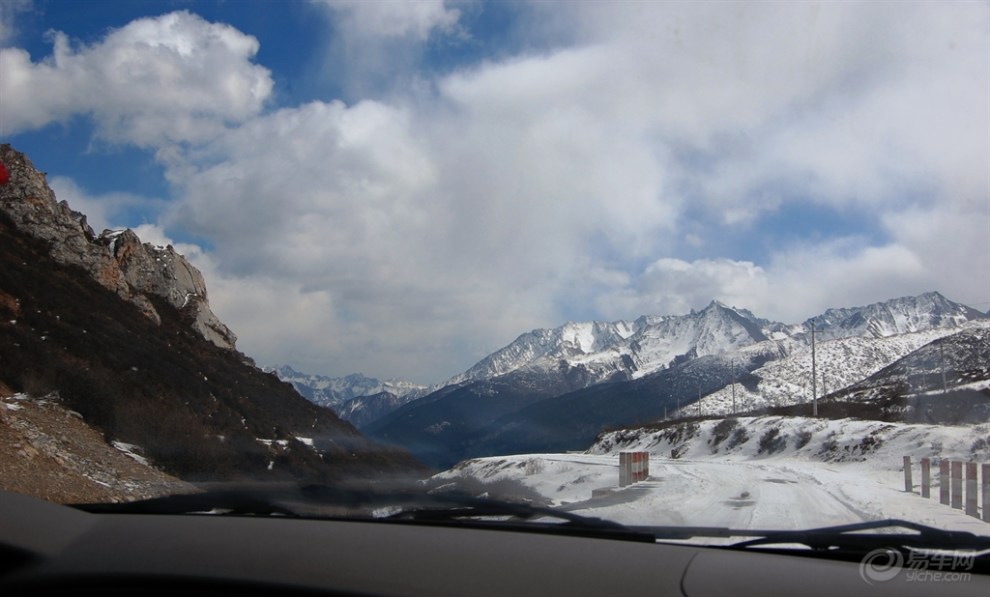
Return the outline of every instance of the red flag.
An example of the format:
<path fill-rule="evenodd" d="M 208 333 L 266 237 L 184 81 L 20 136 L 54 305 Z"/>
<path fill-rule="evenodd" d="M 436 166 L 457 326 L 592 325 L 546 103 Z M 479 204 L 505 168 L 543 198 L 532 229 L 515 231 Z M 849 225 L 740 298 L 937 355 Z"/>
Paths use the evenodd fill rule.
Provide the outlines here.
<path fill-rule="evenodd" d="M 1 160 L 0 162 L 0 185 L 6 185 L 9 181 L 10 177 L 9 172 Z"/>

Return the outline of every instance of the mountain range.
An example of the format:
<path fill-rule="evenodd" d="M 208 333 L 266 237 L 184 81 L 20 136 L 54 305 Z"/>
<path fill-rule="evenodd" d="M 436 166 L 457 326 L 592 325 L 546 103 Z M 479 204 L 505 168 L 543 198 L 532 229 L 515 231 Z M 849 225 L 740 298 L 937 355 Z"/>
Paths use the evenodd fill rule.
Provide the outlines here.
<path fill-rule="evenodd" d="M 603 429 L 659 419 L 679 412 L 689 416 L 700 403 L 703 414 L 725 414 L 748 409 L 800 403 L 809 399 L 812 330 L 823 357 L 819 395 L 852 385 L 934 340 L 988 320 L 986 315 L 934 292 L 857 307 L 831 309 L 800 324 L 786 324 L 758 318 L 749 311 L 713 301 L 705 309 L 678 316 L 645 316 L 632 321 L 569 323 L 557 328 L 530 331 L 420 399 L 415 399 L 361 429 L 373 437 L 403 446 L 433 466 L 448 466 L 465 457 L 524 452 L 577 449 L 587 445 Z"/>

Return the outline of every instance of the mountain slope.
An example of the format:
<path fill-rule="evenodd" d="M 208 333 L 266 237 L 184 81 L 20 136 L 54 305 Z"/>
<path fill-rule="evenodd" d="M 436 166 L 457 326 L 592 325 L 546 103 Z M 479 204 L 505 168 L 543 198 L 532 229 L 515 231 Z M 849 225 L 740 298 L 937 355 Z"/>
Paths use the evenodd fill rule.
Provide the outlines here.
<path fill-rule="evenodd" d="M 386 391 L 375 394 L 360 396 L 337 406 L 334 410 L 342 419 L 351 423 L 360 429 L 378 420 L 417 398 L 416 394 L 409 394 L 398 396 Z"/>
<path fill-rule="evenodd" d="M 852 385 L 835 395 L 835 399 L 856 400 L 872 400 L 893 396 L 930 394 L 935 396 L 945 393 L 950 389 L 961 390 L 981 391 L 990 397 L 990 325 L 969 326 L 969 327 L 931 342 L 895 361 L 858 383 Z"/>
<path fill-rule="evenodd" d="M 87 503 L 141 499 L 176 493 L 196 491 L 194 487 L 153 468 L 127 444 L 109 445 L 100 433 L 87 425 L 77 414 L 47 398 L 34 398 L 21 394 L 12 394 L 0 387 L 0 489 L 62 503 Z"/>
<path fill-rule="evenodd" d="M 859 382 L 904 356 L 939 338 L 956 333 L 956 328 L 935 328 L 922 331 L 882 337 L 848 337 L 819 342 L 816 346 L 817 391 L 819 398 L 837 392 Z M 811 384 L 811 346 L 792 343 L 789 354 L 766 364 L 751 372 L 756 383 L 746 385 L 738 384 L 733 388 L 725 387 L 703 397 L 700 402 L 681 412 L 688 417 L 700 411 L 704 415 L 725 415 L 733 413 L 732 393 L 735 392 L 736 412 L 746 412 L 768 408 L 810 402 L 812 389 Z M 965 324 L 966 327 L 990 325 L 990 320 L 982 319 Z"/>

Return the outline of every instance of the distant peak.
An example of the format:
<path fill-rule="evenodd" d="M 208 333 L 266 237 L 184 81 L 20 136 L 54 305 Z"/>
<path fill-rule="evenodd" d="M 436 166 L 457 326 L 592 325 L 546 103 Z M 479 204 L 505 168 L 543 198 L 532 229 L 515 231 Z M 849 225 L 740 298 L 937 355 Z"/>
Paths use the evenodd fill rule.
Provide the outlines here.
<path fill-rule="evenodd" d="M 702 310 L 702 313 L 716 312 L 728 310 L 729 311 L 736 311 L 736 307 L 731 307 L 720 301 L 716 299 L 713 299 L 706 308 Z"/>

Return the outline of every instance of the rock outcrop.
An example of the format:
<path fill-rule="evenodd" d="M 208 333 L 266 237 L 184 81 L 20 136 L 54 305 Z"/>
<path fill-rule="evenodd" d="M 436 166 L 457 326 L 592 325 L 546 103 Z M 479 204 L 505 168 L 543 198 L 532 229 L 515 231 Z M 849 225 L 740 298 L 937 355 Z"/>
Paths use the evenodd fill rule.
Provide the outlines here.
<path fill-rule="evenodd" d="M 236 340 L 234 333 L 213 314 L 209 306 L 205 281 L 201 273 L 170 245 L 163 247 L 142 243 L 138 236 L 130 228 L 121 231 L 105 230 L 98 238 L 118 265 L 129 288 L 143 295 L 155 295 L 163 298 L 171 305 L 188 317 L 191 326 L 206 339 L 219 346 L 234 349 Z"/>
<path fill-rule="evenodd" d="M 59 201 L 47 183 L 45 174 L 37 170 L 25 155 L 6 144 L 0 146 L 0 159 L 9 171 L 10 181 L 0 188 L 0 207 L 19 230 L 49 243 L 51 257 L 60 264 L 80 266 L 96 281 L 138 307 L 146 316 L 157 324 L 162 321 L 149 296 L 161 297 L 181 312 L 200 335 L 217 346 L 235 350 L 236 336 L 211 311 L 202 274 L 170 246 L 158 247 L 142 242 L 132 230 L 106 231 L 98 237 L 88 223 L 84 215 L 72 210 L 65 201 Z"/>

